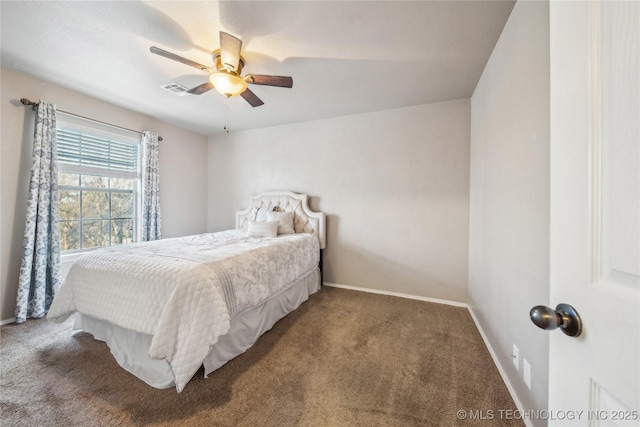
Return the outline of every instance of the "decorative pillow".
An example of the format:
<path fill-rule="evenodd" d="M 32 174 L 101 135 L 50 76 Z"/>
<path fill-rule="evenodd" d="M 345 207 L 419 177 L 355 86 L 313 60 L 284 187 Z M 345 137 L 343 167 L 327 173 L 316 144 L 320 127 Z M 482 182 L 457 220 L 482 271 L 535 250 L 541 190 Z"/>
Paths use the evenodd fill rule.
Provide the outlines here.
<path fill-rule="evenodd" d="M 277 209 L 279 207 L 276 205 L 268 204 L 270 205 L 264 205 L 258 208 L 255 208 L 253 213 L 253 217 L 252 219 L 258 222 L 266 222 L 267 220 L 267 212 L 273 211 Z"/>
<path fill-rule="evenodd" d="M 294 217 L 294 211 L 285 212 L 281 212 L 269 211 L 267 214 L 267 221 L 278 221 L 277 233 L 278 235 L 285 234 L 294 234 L 295 232 L 293 223 Z"/>
<path fill-rule="evenodd" d="M 277 237 L 278 221 L 271 221 L 263 222 L 253 221 L 249 221 L 247 233 L 247 237 Z"/>

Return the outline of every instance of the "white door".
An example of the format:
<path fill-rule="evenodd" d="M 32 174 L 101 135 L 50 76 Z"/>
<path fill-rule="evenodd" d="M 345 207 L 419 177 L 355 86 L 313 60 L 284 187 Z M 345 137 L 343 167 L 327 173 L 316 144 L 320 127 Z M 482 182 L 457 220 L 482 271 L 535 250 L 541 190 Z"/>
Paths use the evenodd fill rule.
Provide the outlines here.
<path fill-rule="evenodd" d="M 572 305 L 582 317 L 583 334 L 575 339 L 558 331 L 550 331 L 549 425 L 640 425 L 640 224 L 640 1 L 550 1 L 551 123 L 550 127 L 551 193 L 550 301 L 553 307 L 560 302 Z"/>

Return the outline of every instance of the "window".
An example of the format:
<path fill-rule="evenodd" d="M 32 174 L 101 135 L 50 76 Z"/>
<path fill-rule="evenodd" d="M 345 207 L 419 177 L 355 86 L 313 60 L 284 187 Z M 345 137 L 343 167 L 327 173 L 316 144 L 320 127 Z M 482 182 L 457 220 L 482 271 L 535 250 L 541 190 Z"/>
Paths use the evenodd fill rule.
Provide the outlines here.
<path fill-rule="evenodd" d="M 60 250 L 67 253 L 138 241 L 140 195 L 139 143 L 138 139 L 128 135 L 123 135 L 95 127 L 91 124 L 81 124 L 59 119 L 57 130 L 57 147 L 59 172 L 60 217 Z"/>

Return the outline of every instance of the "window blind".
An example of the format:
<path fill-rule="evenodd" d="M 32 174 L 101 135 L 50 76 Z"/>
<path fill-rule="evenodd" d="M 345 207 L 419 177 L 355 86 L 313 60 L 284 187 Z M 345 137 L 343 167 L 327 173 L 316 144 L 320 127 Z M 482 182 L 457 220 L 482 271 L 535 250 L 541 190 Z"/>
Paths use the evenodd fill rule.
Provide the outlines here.
<path fill-rule="evenodd" d="M 117 141 L 92 135 L 88 135 L 78 131 L 67 129 L 57 128 L 57 146 L 58 162 L 72 165 L 98 167 L 107 169 L 131 172 L 137 172 L 138 168 L 138 145 L 126 142 Z"/>

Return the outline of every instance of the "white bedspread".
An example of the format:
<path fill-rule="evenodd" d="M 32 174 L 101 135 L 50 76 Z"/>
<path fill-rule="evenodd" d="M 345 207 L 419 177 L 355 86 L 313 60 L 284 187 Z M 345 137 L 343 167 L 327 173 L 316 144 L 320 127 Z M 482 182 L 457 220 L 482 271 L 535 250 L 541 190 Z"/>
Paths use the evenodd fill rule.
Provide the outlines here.
<path fill-rule="evenodd" d="M 318 264 L 319 245 L 316 238 L 307 234 L 286 235 L 273 238 L 248 238 L 243 231 L 229 231 L 105 248 L 90 252 L 74 262 L 49 311 L 48 317 L 55 320 L 63 320 L 73 313 L 78 312 L 139 332 L 153 335 L 149 357 L 164 359 L 170 364 L 178 391 L 182 390 L 201 365 L 211 346 L 217 342 L 218 337 L 227 333 L 231 317 L 259 304 L 286 286 L 302 274 Z"/>

